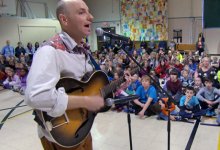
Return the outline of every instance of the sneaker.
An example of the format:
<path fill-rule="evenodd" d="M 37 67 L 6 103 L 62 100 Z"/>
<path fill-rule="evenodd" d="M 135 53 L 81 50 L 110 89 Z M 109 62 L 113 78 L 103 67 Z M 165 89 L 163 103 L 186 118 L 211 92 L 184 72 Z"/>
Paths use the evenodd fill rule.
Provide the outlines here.
<path fill-rule="evenodd" d="M 156 118 L 157 120 L 161 120 L 163 119 L 159 116 L 157 116 Z"/>
<path fill-rule="evenodd" d="M 214 110 L 213 110 L 210 112 L 211 116 L 216 116 L 216 114 Z"/>
<path fill-rule="evenodd" d="M 207 117 L 211 117 L 212 115 L 210 110 L 207 110 L 206 115 Z"/>
<path fill-rule="evenodd" d="M 118 112 L 122 112 L 123 108 L 120 107 L 115 110 Z"/>
<path fill-rule="evenodd" d="M 176 121 L 182 121 L 182 117 L 180 116 L 175 116 Z"/>
<path fill-rule="evenodd" d="M 129 110 L 129 113 L 135 113 L 135 110 L 131 108 L 127 109 L 128 108 L 124 108 L 123 111 L 124 112 L 128 113 Z"/>
<path fill-rule="evenodd" d="M 187 118 L 183 118 L 179 121 L 188 122 L 190 120 Z"/>

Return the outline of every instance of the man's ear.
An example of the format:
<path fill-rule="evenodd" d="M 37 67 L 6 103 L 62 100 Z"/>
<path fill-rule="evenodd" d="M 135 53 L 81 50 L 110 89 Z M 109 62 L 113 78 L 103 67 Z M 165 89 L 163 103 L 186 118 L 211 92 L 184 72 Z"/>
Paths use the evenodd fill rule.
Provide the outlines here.
<path fill-rule="evenodd" d="M 59 19 L 61 23 L 62 24 L 66 26 L 68 24 L 68 20 L 66 16 L 67 15 L 61 14 L 59 14 Z"/>

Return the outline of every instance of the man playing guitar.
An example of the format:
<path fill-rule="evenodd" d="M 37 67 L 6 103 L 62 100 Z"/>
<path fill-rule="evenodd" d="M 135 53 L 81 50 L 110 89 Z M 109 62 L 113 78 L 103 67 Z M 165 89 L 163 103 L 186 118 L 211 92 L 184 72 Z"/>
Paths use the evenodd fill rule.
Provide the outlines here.
<path fill-rule="evenodd" d="M 60 0 L 57 5 L 56 14 L 62 29 L 62 31 L 46 42 L 42 44 L 34 56 L 33 61 L 27 80 L 27 87 L 25 95 L 25 103 L 37 110 L 43 111 L 48 115 L 52 117 L 57 117 L 63 115 L 68 110 L 83 108 L 89 111 L 96 111 L 104 106 L 104 100 L 102 96 L 96 95 L 92 96 L 67 95 L 63 87 L 56 88 L 56 85 L 61 77 L 71 77 L 77 80 L 81 80 L 85 73 L 93 71 L 93 66 L 89 63 L 90 59 L 85 51 L 82 50 L 81 42 L 84 37 L 88 36 L 91 32 L 91 24 L 93 20 L 93 16 L 90 14 L 89 9 L 83 0 Z M 63 147 L 54 142 L 49 133 L 49 132 L 40 126 L 38 126 L 38 131 L 44 150 L 62 150 L 66 149 L 77 150 L 92 150 L 92 139 L 90 133 L 79 145 L 69 148 Z"/>

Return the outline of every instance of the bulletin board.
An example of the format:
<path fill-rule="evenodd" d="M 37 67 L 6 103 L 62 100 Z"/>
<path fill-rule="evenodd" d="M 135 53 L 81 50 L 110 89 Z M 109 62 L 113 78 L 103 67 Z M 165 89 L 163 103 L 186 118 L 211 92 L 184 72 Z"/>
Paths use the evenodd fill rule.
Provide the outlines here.
<path fill-rule="evenodd" d="M 156 41 L 163 40 L 168 40 L 168 19 L 167 0 L 121 0 L 121 21 L 122 31 L 123 35 L 131 38 L 131 40 L 138 41 L 145 41 L 152 40 L 152 39 Z"/>

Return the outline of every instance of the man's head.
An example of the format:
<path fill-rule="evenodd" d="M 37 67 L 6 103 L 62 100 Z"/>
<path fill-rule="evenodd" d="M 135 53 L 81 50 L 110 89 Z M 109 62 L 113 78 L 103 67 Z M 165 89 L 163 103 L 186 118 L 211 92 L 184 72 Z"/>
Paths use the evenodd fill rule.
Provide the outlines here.
<path fill-rule="evenodd" d="M 208 57 L 204 57 L 202 60 L 202 63 L 204 67 L 209 67 L 210 63 L 210 59 Z"/>
<path fill-rule="evenodd" d="M 82 38 L 89 35 L 91 31 L 90 27 L 93 20 L 93 16 L 90 14 L 88 6 L 87 6 L 83 0 L 60 0 L 57 5 L 56 14 L 57 14 L 57 18 L 59 21 L 61 25 L 62 30 L 66 32 L 71 37 L 79 44 L 81 42 Z"/>
<path fill-rule="evenodd" d="M 18 47 L 22 47 L 22 42 L 19 42 L 17 43 Z"/>
<path fill-rule="evenodd" d="M 10 46 L 8 45 L 10 45 L 10 41 L 8 39 L 6 42 L 6 45 Z"/>

